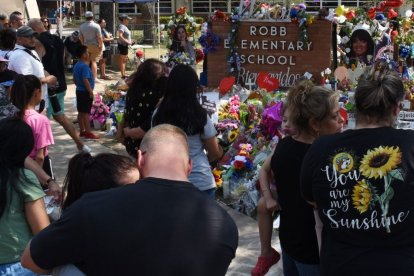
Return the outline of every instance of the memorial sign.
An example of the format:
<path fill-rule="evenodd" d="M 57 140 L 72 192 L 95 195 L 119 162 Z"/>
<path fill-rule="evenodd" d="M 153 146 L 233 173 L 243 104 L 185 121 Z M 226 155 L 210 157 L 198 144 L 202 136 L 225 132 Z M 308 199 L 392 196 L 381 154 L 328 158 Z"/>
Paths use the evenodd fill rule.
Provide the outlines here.
<path fill-rule="evenodd" d="M 262 21 L 240 21 L 238 29 L 237 49 L 240 56 L 241 67 L 236 78 L 236 82 L 249 87 L 256 84 L 257 77 L 260 72 L 269 72 L 271 76 L 278 79 L 280 87 L 290 87 L 294 85 L 297 79 L 301 77 L 304 73 L 309 72 L 318 80 L 320 79 L 320 72 L 331 66 L 332 34 L 332 26 L 331 22 L 323 20 L 317 20 L 307 27 L 308 41 L 301 41 L 299 38 L 299 26 L 289 21 Z M 214 34 L 220 37 L 221 44 L 215 51 L 208 54 L 208 86 L 218 86 L 221 79 L 229 74 L 227 60 L 230 44 L 229 46 L 228 35 L 231 28 L 231 24 L 227 22 L 221 22 L 217 21 L 213 23 L 212 30 Z"/>

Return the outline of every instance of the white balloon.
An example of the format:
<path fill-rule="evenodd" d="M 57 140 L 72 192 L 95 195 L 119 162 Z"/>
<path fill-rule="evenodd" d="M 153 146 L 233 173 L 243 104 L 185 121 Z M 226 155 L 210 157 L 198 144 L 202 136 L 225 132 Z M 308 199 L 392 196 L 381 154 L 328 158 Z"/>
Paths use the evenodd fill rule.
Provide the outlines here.
<path fill-rule="evenodd" d="M 405 16 L 408 18 L 410 18 L 411 17 L 413 13 L 412 10 L 408 10 L 405 12 Z"/>

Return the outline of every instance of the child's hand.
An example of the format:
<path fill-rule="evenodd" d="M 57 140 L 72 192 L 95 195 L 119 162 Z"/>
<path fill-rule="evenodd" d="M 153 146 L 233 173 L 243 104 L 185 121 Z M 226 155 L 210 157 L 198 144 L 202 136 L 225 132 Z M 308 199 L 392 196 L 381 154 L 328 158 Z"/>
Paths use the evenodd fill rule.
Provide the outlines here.
<path fill-rule="evenodd" d="M 279 204 L 275 199 L 271 198 L 266 200 L 266 207 L 268 211 L 273 212 L 277 210 L 280 210 L 281 209 Z"/>

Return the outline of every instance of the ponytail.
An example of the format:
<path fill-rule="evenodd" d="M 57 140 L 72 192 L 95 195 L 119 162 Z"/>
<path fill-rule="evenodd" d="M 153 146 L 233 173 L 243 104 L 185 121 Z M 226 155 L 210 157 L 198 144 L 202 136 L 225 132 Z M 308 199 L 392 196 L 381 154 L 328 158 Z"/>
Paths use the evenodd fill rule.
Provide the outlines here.
<path fill-rule="evenodd" d="M 11 100 L 14 106 L 15 106 L 20 110 L 17 114 L 17 118 L 23 119 L 26 110 L 29 103 L 33 96 L 36 89 L 41 89 L 41 82 L 36 76 L 32 75 L 18 75 L 15 79 L 14 83 L 11 90 Z"/>

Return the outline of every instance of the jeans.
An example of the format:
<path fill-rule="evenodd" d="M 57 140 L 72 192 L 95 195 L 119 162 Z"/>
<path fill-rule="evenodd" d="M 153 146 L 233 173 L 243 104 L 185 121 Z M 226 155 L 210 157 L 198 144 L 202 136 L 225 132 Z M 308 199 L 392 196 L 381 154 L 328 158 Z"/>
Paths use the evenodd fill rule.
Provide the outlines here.
<path fill-rule="evenodd" d="M 215 199 L 216 189 L 217 188 L 213 188 L 206 190 L 202 191 L 202 192 L 207 194 L 207 195 L 213 199 Z"/>
<path fill-rule="evenodd" d="M 319 276 L 320 274 L 320 268 L 319 264 L 306 264 L 296 261 L 292 258 L 282 249 L 282 253 L 283 269 L 284 276 Z"/>
<path fill-rule="evenodd" d="M 23 268 L 20 262 L 16 262 L 14 263 L 0 264 L 0 276 L 31 276 L 38 275 L 27 269 Z"/>

